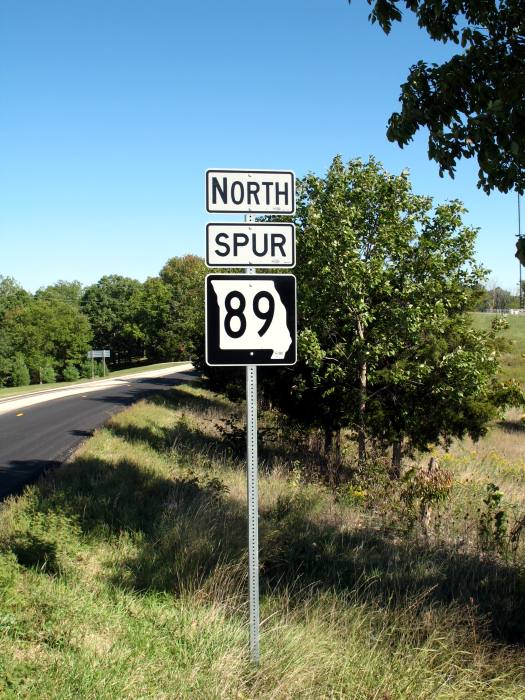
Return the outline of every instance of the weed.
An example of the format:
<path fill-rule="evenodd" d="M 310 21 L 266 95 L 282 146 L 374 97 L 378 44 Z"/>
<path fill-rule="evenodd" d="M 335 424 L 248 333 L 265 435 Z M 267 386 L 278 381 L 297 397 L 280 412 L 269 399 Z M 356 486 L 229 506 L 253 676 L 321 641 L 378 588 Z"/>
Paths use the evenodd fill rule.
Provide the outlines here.
<path fill-rule="evenodd" d="M 498 486 L 493 483 L 489 483 L 486 488 L 486 496 L 483 501 L 485 508 L 479 515 L 478 533 L 480 546 L 483 552 L 495 552 L 502 555 L 507 554 L 508 540 L 508 516 L 505 510 L 501 506 L 503 495 Z"/>

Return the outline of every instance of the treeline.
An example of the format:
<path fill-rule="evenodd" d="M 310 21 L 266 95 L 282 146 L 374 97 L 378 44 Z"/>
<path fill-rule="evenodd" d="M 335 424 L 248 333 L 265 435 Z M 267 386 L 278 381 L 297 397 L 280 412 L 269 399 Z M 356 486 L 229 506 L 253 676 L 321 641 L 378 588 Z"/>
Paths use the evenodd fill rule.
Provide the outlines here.
<path fill-rule="evenodd" d="M 144 358 L 150 361 L 165 361 L 186 359 L 194 353 L 194 324 L 201 322 L 203 298 L 204 261 L 196 256 L 170 259 L 157 276 L 143 282 L 118 275 L 103 276 L 98 282 L 85 288 L 78 282 L 60 281 L 31 294 L 10 277 L 0 277 L 0 386 L 20 386 L 32 383 L 46 383 L 64 380 L 69 381 L 91 376 L 92 364 L 85 356 L 91 348 L 111 350 L 111 366 L 125 366 Z M 101 363 L 95 363 L 95 373 L 102 373 Z"/>
<path fill-rule="evenodd" d="M 525 295 L 525 282 L 522 282 L 521 297 L 520 300 L 519 285 L 518 286 L 518 293 L 515 294 L 495 284 L 487 287 L 480 286 L 479 290 L 473 299 L 472 310 L 483 312 L 495 312 L 508 311 L 512 309 L 520 309 Z"/>

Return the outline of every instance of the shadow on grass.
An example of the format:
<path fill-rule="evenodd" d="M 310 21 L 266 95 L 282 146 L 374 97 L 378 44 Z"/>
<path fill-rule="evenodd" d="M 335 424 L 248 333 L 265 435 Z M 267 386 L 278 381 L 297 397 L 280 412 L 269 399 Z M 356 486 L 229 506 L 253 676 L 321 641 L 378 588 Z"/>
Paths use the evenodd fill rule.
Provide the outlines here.
<path fill-rule="evenodd" d="M 177 594 L 200 587 L 220 563 L 233 562 L 244 556 L 246 526 L 244 509 L 227 497 L 227 489 L 219 479 L 191 475 L 172 479 L 161 477 L 128 460 L 111 461 L 78 457 L 70 463 L 64 465 L 36 485 L 30 511 L 53 520 L 56 513 L 75 524 L 90 541 L 106 540 L 125 534 L 132 544 L 133 555 L 123 558 L 111 576 L 114 584 L 137 591 L 156 590 Z M 51 556 L 50 543 L 43 539 L 39 542 L 25 531 L 22 538 L 8 537 L 3 547 L 8 546 L 23 566 L 38 567 L 45 561 L 53 564 L 53 572 L 58 571 L 58 566 Z"/>
<path fill-rule="evenodd" d="M 153 394 L 147 398 L 147 402 L 160 406 L 165 406 L 169 408 L 181 410 L 190 410 L 198 412 L 203 412 L 212 409 L 216 410 L 221 413 L 230 410 L 232 405 L 230 401 L 217 395 L 210 396 L 209 392 L 205 395 L 191 394 L 176 386 L 166 392 Z M 182 385 L 187 384 L 187 382 L 177 382 Z"/>
<path fill-rule="evenodd" d="M 122 425 L 117 422 L 110 422 L 106 428 L 114 435 L 132 443 L 141 443 L 160 453 L 168 454 L 175 449 L 184 454 L 199 455 L 207 458 L 213 456 L 223 460 L 233 456 L 232 451 L 225 442 L 208 434 L 194 425 L 184 416 L 184 411 L 190 411 L 197 414 L 220 412 L 231 409 L 231 404 L 227 401 L 215 396 L 211 397 L 190 394 L 180 389 L 175 388 L 170 391 L 152 395 L 146 398 L 146 402 L 154 405 L 178 410 L 182 412 L 176 424 L 164 427 L 153 424 L 140 426 L 132 424 Z M 210 420 L 215 423 L 220 419 L 211 417 Z"/>
<path fill-rule="evenodd" d="M 298 580 L 305 585 L 315 584 L 323 588 L 347 591 L 366 585 L 366 595 L 385 605 L 406 606 L 410 599 L 425 595 L 426 605 L 456 603 L 489 619 L 492 632 L 496 638 L 515 643 L 525 642 L 525 579 L 522 571 L 499 562 L 445 547 L 431 548 L 407 537 L 404 541 L 372 529 L 364 529 L 353 532 L 341 532 L 338 528 L 320 523 L 308 515 L 308 507 L 299 496 L 294 503 L 281 505 L 263 516 L 270 533 L 265 540 L 261 557 L 264 583 L 271 588 Z"/>
<path fill-rule="evenodd" d="M 148 427 L 132 425 L 133 424 L 123 426 L 115 423 L 109 424 L 108 429 L 113 435 L 122 438 L 131 443 L 142 443 L 161 453 L 169 452 L 176 448 L 185 453 L 191 452 L 206 455 L 213 453 L 221 454 L 223 451 L 219 443 L 205 434 L 201 431 L 190 426 L 182 419 L 177 424 L 167 427 L 152 426 Z"/>
<path fill-rule="evenodd" d="M 58 574 L 60 570 L 57 554 L 57 547 L 55 543 L 47 541 L 43 538 L 28 532 L 19 532 L 9 539 L 7 546 L 14 553 L 19 564 L 27 568 L 37 568 L 40 572 L 52 575 Z"/>
<path fill-rule="evenodd" d="M 235 572 L 229 584 L 236 593 L 244 583 L 246 564 L 246 514 L 244 506 L 230 496 L 222 481 L 202 475 L 167 479 L 130 460 L 109 461 L 79 457 L 38 484 L 31 508 L 42 514 L 62 513 L 75 522 L 86 537 L 103 540 L 126 533 L 133 546 L 118 553 L 110 573 L 112 584 L 137 591 L 159 591 L 178 594 L 218 582 L 221 569 Z M 261 591 L 306 588 L 329 589 L 344 593 L 356 590 L 363 601 L 406 610 L 415 597 L 424 601 L 414 612 L 415 618 L 437 604 L 458 603 L 470 619 L 473 611 L 489 620 L 494 637 L 512 643 L 525 641 L 525 582 L 523 572 L 498 562 L 443 547 L 436 549 L 368 528 L 349 532 L 319 520 L 318 497 L 298 491 L 292 496 L 279 498 L 274 506 L 260 513 Z M 46 560 L 55 568 L 49 542 L 22 541 L 17 554 L 29 565 L 37 566 Z M 115 432 L 129 440 L 144 440 L 159 450 L 173 445 L 174 434 L 132 428 Z M 177 445 L 189 452 L 209 449 L 202 445 L 202 436 L 195 430 L 181 430 L 175 434 Z"/>
<path fill-rule="evenodd" d="M 38 509 L 47 514 L 58 512 L 74 520 L 85 534 L 103 537 L 124 532 L 153 534 L 163 505 L 173 489 L 173 482 L 128 460 L 112 462 L 101 459 L 80 456 L 49 474 L 45 480 L 37 484 Z"/>
<path fill-rule="evenodd" d="M 156 476 L 127 461 L 110 462 L 79 458 L 43 482 L 39 490 L 39 511 L 64 513 L 75 520 L 87 537 L 105 539 L 126 533 L 133 543 L 132 550 L 122 553 L 110 573 L 112 584 L 140 592 L 155 590 L 175 594 L 211 586 L 221 568 L 237 572 L 229 584 L 234 594 L 244 582 L 246 564 L 246 515 L 244 507 L 230 497 L 222 482 L 202 476 L 189 476 L 172 480 Z M 279 499 L 276 506 L 260 513 L 261 591 L 266 592 L 286 589 L 333 590 L 346 594 L 356 589 L 363 602 L 372 602 L 390 608 L 407 608 L 411 601 L 424 595 L 424 602 L 414 613 L 415 618 L 436 604 L 456 603 L 464 608 L 466 620 L 475 612 L 488 620 L 494 637 L 512 643 L 523 642 L 525 633 L 525 584 L 522 572 L 499 563 L 445 548 L 432 549 L 408 540 L 404 542 L 372 529 L 344 532 L 329 524 L 321 523 L 315 513 L 315 501 L 298 493 L 294 498 Z M 27 564 L 49 561 L 54 568 L 49 550 L 39 551 L 37 542 L 29 542 L 19 547 L 19 553 Z"/>
<path fill-rule="evenodd" d="M 0 467 L 0 502 L 4 499 L 10 496 L 15 496 L 22 492 L 27 485 L 32 483 L 44 474 L 49 473 L 61 464 L 59 461 L 53 460 L 32 459 L 30 460 L 11 460 L 6 467 Z"/>
<path fill-rule="evenodd" d="M 498 420 L 498 426 L 507 432 L 512 433 L 525 433 L 525 423 L 515 420 Z"/>
<path fill-rule="evenodd" d="M 241 415 L 242 409 L 235 411 L 231 402 L 218 396 L 205 396 L 190 394 L 180 389 L 176 389 L 147 397 L 146 402 L 158 406 L 206 415 L 209 421 L 223 430 L 223 437 L 211 437 L 202 430 L 192 426 L 183 416 L 176 425 L 162 428 L 153 424 L 149 427 L 129 425 L 124 426 L 111 422 L 107 428 L 114 434 L 129 441 L 143 443 L 160 453 L 169 451 L 175 448 L 184 452 L 198 453 L 205 457 L 214 456 L 220 459 L 233 459 L 242 463 L 245 459 L 246 451 L 246 434 L 242 418 L 237 419 L 237 414 Z M 300 442 L 284 446 L 270 439 L 265 445 L 259 437 L 259 460 L 261 468 L 270 474 L 275 465 L 291 464 L 297 460 L 305 462 L 305 451 Z M 312 462 L 319 463 L 317 456 L 314 452 L 310 456 Z M 265 428 L 259 429 L 260 436 Z M 234 415 L 234 421 L 229 424 Z"/>

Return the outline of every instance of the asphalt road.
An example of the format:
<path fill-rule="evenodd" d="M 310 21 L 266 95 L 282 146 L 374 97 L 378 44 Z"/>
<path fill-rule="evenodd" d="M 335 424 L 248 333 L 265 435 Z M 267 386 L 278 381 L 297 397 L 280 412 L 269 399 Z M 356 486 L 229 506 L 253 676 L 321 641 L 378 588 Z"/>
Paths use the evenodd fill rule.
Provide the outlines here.
<path fill-rule="evenodd" d="M 13 410 L 0 415 L 0 500 L 11 494 L 19 492 L 26 484 L 34 480 L 44 471 L 60 464 L 98 427 L 104 424 L 109 417 L 143 397 L 196 378 L 196 373 L 188 371 L 174 373 L 154 378 L 127 378 L 117 385 L 84 394 L 76 394 Z"/>

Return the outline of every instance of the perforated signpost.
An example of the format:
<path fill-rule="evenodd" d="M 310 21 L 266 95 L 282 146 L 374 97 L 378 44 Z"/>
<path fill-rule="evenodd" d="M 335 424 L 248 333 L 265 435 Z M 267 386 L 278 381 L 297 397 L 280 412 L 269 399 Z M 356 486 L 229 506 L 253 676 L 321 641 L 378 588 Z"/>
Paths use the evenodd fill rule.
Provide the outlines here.
<path fill-rule="evenodd" d="M 290 365 L 296 363 L 296 278 L 289 274 L 256 274 L 256 268 L 292 268 L 295 264 L 295 227 L 291 223 L 253 221 L 254 214 L 288 215 L 295 213 L 295 175 L 290 171 L 210 169 L 206 173 L 206 207 L 208 212 L 245 214 L 245 223 L 209 223 L 206 232 L 206 263 L 211 268 L 245 268 L 245 274 L 209 274 L 206 279 L 206 361 L 208 365 L 231 366 L 246 366 L 247 430 L 247 480 L 248 512 L 250 655 L 255 664 L 259 659 L 259 597 L 257 445 L 257 366 Z"/>

